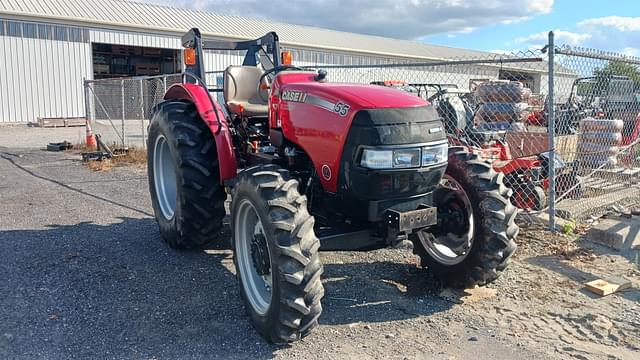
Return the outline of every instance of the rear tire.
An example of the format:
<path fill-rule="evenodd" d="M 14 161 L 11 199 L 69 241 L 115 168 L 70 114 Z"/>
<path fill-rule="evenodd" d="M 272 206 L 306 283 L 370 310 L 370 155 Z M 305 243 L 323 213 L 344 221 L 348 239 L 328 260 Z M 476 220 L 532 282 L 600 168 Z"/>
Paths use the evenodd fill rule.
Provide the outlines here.
<path fill-rule="evenodd" d="M 162 237 L 172 248 L 191 248 L 203 245 L 211 241 L 219 234 L 225 214 L 224 203 L 226 199 L 226 192 L 220 183 L 217 153 L 215 143 L 210 130 L 200 118 L 194 105 L 184 101 L 168 101 L 161 104 L 153 116 L 149 129 L 147 152 L 149 186 L 155 217 L 158 223 Z"/>
<path fill-rule="evenodd" d="M 525 183 L 523 184 L 517 184 L 511 188 L 514 190 L 513 199 L 513 204 L 517 207 L 524 210 L 541 211 L 547 206 L 547 197 L 543 188 L 532 183 Z"/>
<path fill-rule="evenodd" d="M 486 284 L 494 281 L 507 266 L 509 259 L 516 249 L 515 238 L 520 230 L 514 221 L 518 210 L 508 201 L 512 191 L 503 184 L 503 174 L 495 172 L 489 164 L 463 148 L 451 148 L 449 154 L 449 162 L 445 176 L 459 184 L 466 195 L 472 211 L 469 222 L 471 226 L 466 226 L 468 232 L 456 238 L 468 237 L 470 243 L 462 255 L 448 259 L 441 256 L 435 256 L 433 245 L 443 243 L 454 232 L 439 234 L 434 230 L 435 234 L 422 231 L 411 236 L 414 246 L 414 252 L 420 257 L 422 266 L 426 267 L 444 281 L 454 286 L 463 287 Z M 440 188 L 433 196 L 440 216 L 446 204 L 438 204 L 450 194 L 449 188 Z"/>
<path fill-rule="evenodd" d="M 314 218 L 308 213 L 306 197 L 298 193 L 298 181 L 289 179 L 288 172 L 274 165 L 265 165 L 247 169 L 239 174 L 238 181 L 233 190 L 231 207 L 234 259 L 242 297 L 248 314 L 254 326 L 262 336 L 274 343 L 292 342 L 306 336 L 316 325 L 322 311 L 321 300 L 324 294 L 324 289 L 320 279 L 323 269 L 318 252 L 320 244 L 314 232 Z"/>

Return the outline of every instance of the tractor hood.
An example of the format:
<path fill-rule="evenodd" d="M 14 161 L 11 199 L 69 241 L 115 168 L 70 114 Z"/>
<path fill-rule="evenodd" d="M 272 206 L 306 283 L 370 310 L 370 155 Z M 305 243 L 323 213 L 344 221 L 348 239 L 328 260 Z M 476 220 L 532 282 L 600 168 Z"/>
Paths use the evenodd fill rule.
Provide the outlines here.
<path fill-rule="evenodd" d="M 310 95 L 327 101 L 334 104 L 340 102 L 348 105 L 353 109 L 396 108 L 415 107 L 428 105 L 428 103 L 421 98 L 398 89 L 373 85 L 342 83 L 319 82 L 314 80 L 315 73 L 303 72 L 290 73 L 284 72 L 278 76 L 281 85 L 281 92 L 284 93 L 288 91 Z"/>
<path fill-rule="evenodd" d="M 433 143 L 441 143 L 446 140 L 442 124 L 436 111 L 429 103 L 415 95 L 396 89 L 381 86 L 323 82 L 314 80 L 316 73 L 284 71 L 278 74 L 272 83 L 270 125 L 274 129 L 281 129 L 285 139 L 298 146 L 311 158 L 324 190 L 343 196 L 346 191 L 353 195 L 355 177 L 359 174 L 366 179 L 368 171 L 359 166 L 359 159 L 363 147 L 378 147 L 401 146 L 418 147 Z M 407 169 L 407 175 L 398 170 L 390 177 L 397 177 L 397 181 L 391 181 L 389 174 L 380 174 L 380 181 L 374 181 L 379 187 L 366 196 L 396 196 L 395 191 L 409 182 L 414 185 L 404 187 L 403 196 L 418 196 L 428 193 L 434 182 L 438 182 L 444 167 L 435 170 L 427 169 Z M 372 200 L 358 193 L 355 197 L 361 200 Z M 395 185 L 382 189 L 382 182 Z"/>

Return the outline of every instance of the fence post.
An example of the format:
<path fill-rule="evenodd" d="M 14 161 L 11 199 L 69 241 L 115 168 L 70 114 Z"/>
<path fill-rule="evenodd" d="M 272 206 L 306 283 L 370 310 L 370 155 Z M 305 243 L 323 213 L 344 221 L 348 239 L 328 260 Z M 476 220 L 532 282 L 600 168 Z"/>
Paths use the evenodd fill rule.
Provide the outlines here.
<path fill-rule="evenodd" d="M 164 89 L 163 94 L 165 94 L 167 90 L 167 75 L 164 75 L 163 78 L 163 87 Z"/>
<path fill-rule="evenodd" d="M 121 123 L 122 139 L 122 143 L 123 149 L 126 145 L 125 136 L 125 119 L 126 115 L 125 108 L 125 98 L 124 83 L 124 79 L 122 79 L 121 82 L 121 98 L 122 114 Z"/>
<path fill-rule="evenodd" d="M 86 122 L 90 122 L 90 109 L 89 98 L 90 96 L 88 87 L 89 87 L 88 79 L 84 78 L 83 79 L 84 100 L 85 104 L 85 118 Z"/>
<path fill-rule="evenodd" d="M 548 202 L 549 206 L 548 210 L 549 220 L 549 229 L 552 233 L 556 231 L 555 217 L 556 213 L 555 202 L 556 198 L 555 171 L 555 125 L 555 111 L 554 88 L 554 71 L 555 67 L 554 60 L 555 51 L 554 36 L 554 32 L 550 31 L 548 35 L 548 107 L 549 111 L 548 116 L 548 125 L 549 157 L 549 169 L 548 173 L 549 179 L 549 197 Z"/>
<path fill-rule="evenodd" d="M 140 86 L 140 95 L 141 117 L 141 126 L 142 142 L 142 146 L 143 150 L 146 146 L 145 135 L 145 108 L 144 103 L 145 105 L 144 96 L 144 90 L 143 86 L 145 80 L 141 79 L 139 80 Z"/>

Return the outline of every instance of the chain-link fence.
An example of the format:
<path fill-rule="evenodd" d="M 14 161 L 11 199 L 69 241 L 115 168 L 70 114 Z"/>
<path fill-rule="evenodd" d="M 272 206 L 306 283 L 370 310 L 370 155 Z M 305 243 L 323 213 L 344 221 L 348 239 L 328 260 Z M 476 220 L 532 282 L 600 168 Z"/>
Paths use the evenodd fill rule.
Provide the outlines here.
<path fill-rule="evenodd" d="M 87 116 L 95 132 L 101 135 L 105 143 L 129 146 L 144 147 L 146 143 L 146 131 L 152 107 L 162 101 L 167 88 L 174 84 L 182 82 L 182 76 L 178 74 L 167 75 L 95 80 L 87 80 L 84 85 L 87 108 Z"/>
<path fill-rule="evenodd" d="M 567 195 L 560 194 L 558 208 L 562 216 L 580 219 L 600 213 L 613 205 L 624 206 L 636 205 L 640 199 L 640 147 L 638 143 L 640 128 L 640 58 L 590 49 L 582 49 L 563 46 L 555 48 L 555 69 L 562 68 L 575 74 L 574 82 L 555 84 L 555 126 L 559 140 L 556 145 L 557 153 L 563 156 L 564 166 L 570 168 L 580 181 Z"/>
<path fill-rule="evenodd" d="M 327 81 L 369 84 L 395 88 L 423 99 L 433 104 L 442 119 L 452 145 L 465 147 L 491 161 L 495 170 L 504 174 L 505 183 L 515 191 L 511 201 L 526 212 L 547 212 L 567 218 L 583 219 L 615 204 L 637 202 L 640 198 L 640 173 L 638 135 L 640 131 L 640 80 L 639 59 L 590 50 L 555 47 L 551 33 L 549 45 L 543 49 L 506 54 L 486 54 L 473 58 L 462 58 L 420 63 L 392 63 L 373 65 L 306 65 L 307 69 L 327 71 Z M 93 122 L 105 128 L 100 132 L 114 141 L 143 146 L 150 109 L 161 100 L 167 87 L 182 80 L 180 75 L 163 76 L 91 81 L 86 82 L 88 113 Z M 221 69 L 206 69 L 216 71 L 208 74 L 207 81 L 210 87 L 221 86 Z"/>

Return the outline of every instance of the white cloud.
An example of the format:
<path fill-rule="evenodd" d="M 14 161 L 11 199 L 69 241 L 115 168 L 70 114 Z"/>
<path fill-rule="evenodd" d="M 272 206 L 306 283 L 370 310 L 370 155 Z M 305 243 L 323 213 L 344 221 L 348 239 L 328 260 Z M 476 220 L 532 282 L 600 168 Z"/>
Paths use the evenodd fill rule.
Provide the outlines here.
<path fill-rule="evenodd" d="M 567 27 L 562 30 L 554 30 L 555 36 L 555 43 L 559 46 L 565 45 L 586 47 L 590 48 L 616 52 L 631 56 L 640 56 L 640 17 L 607 16 L 606 17 L 586 19 L 573 24 L 567 24 Z M 541 32 L 517 38 L 505 45 L 510 47 L 515 46 L 531 46 L 535 44 L 547 43 L 548 39 L 548 32 Z"/>
<path fill-rule="evenodd" d="M 505 25 L 517 24 L 518 23 L 526 21 L 531 19 L 530 15 L 516 19 L 511 19 L 503 20 L 501 23 Z"/>
<path fill-rule="evenodd" d="M 468 33 L 479 27 L 520 22 L 537 15 L 546 14 L 552 11 L 554 0 L 492 0 L 478 1 L 456 0 L 379 0 L 374 2 L 367 0 L 318 0 L 312 1 L 288 0 L 136 0 L 152 3 L 206 10 L 223 13 L 320 27 L 338 30 L 408 39 L 418 39 L 437 33 Z"/>
<path fill-rule="evenodd" d="M 536 1 L 534 0 L 527 3 L 527 7 L 528 11 L 535 13 L 546 14 L 551 13 L 554 2 L 553 0 L 542 0 Z"/>
<path fill-rule="evenodd" d="M 634 53 L 638 55 L 636 49 L 640 49 L 640 17 L 608 16 L 609 17 L 593 18 L 581 21 L 577 24 L 577 28 L 582 32 L 590 34 L 592 38 L 584 45 L 594 48 L 618 52 L 622 52 L 628 55 Z"/>
<path fill-rule="evenodd" d="M 521 56 L 524 54 L 531 54 L 529 53 L 534 52 L 538 53 L 544 46 L 545 45 L 537 44 L 529 44 L 526 48 L 522 48 L 509 50 L 503 49 L 496 49 L 490 50 L 490 52 L 498 54 L 506 55 L 510 55 Z"/>
<path fill-rule="evenodd" d="M 607 16 L 609 17 L 606 17 L 587 19 L 578 23 L 579 26 L 597 26 L 610 27 L 622 32 L 633 32 L 640 31 L 640 17 Z"/>
<path fill-rule="evenodd" d="M 587 40 L 591 39 L 592 35 L 587 33 L 579 33 L 561 30 L 554 30 L 554 36 L 556 43 L 563 44 L 573 45 L 574 46 L 583 44 Z M 518 44 L 530 44 L 536 42 L 546 42 L 548 39 L 548 32 L 542 32 L 523 37 L 517 38 L 513 41 Z"/>

